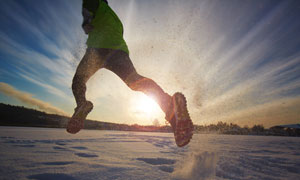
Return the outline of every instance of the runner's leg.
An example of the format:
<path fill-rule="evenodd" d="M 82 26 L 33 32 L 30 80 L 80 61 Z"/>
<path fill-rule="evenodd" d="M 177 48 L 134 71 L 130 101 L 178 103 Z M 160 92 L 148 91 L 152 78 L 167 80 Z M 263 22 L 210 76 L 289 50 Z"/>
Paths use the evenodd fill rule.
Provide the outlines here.
<path fill-rule="evenodd" d="M 128 54 L 120 50 L 112 50 L 113 52 L 111 56 L 107 59 L 105 66 L 106 69 L 110 70 L 119 76 L 131 89 L 136 91 L 140 91 L 146 94 L 146 95 L 154 98 L 161 108 L 166 114 L 169 109 L 169 108 L 172 98 L 169 94 L 165 93 L 161 87 L 151 79 L 142 76 L 137 73 L 130 59 Z"/>
<path fill-rule="evenodd" d="M 141 91 L 149 96 L 153 96 L 162 109 L 166 115 L 166 120 L 171 124 L 174 134 L 176 143 L 178 147 L 182 147 L 188 144 L 192 138 L 194 126 L 189 116 L 186 103 L 186 100 L 183 94 L 179 93 L 175 93 L 172 97 L 163 91 L 163 89 L 159 86 L 152 80 L 148 78 L 142 76 L 137 73 L 130 59 L 128 54 L 122 51 L 118 50 L 112 50 L 112 55 L 108 58 L 104 67 L 110 70 L 119 76 L 132 90 Z"/>
<path fill-rule="evenodd" d="M 103 57 L 99 56 L 99 55 L 98 51 L 94 48 L 87 48 L 86 52 L 78 66 L 75 74 L 73 78 L 72 88 L 73 94 L 74 96 L 78 107 L 87 100 L 85 95 L 86 91 L 86 83 L 93 74 L 98 70 L 103 67 L 104 62 Z"/>

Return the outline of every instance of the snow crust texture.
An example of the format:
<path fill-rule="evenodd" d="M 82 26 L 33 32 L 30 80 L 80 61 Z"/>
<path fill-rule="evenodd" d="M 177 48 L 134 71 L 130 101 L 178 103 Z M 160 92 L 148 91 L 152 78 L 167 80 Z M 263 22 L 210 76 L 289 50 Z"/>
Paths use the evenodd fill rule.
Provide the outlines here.
<path fill-rule="evenodd" d="M 83 130 L 75 135 L 67 134 L 64 129 L 31 128 L 15 127 L 0 127 L 0 179 L 35 179 L 39 180 L 44 179 L 83 180 L 101 179 L 105 180 L 118 179 L 132 180 L 147 179 L 151 180 L 160 179 L 186 180 L 227 179 L 300 179 L 300 138 L 290 137 L 212 135 L 196 134 L 188 146 L 179 149 L 175 144 L 173 134 L 167 133 L 152 133 L 109 131 Z"/>

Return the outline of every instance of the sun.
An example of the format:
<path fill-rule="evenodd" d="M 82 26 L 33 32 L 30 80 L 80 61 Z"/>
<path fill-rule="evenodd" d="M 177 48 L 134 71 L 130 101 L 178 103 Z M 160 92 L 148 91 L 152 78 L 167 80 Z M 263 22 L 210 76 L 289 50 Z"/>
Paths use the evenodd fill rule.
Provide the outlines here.
<path fill-rule="evenodd" d="M 133 110 L 138 117 L 145 119 L 145 118 L 150 119 L 151 119 L 160 115 L 161 111 L 160 107 L 159 106 L 154 99 L 150 97 L 143 94 L 141 94 L 135 97 L 132 106 Z"/>
<path fill-rule="evenodd" d="M 153 98 L 149 97 L 145 95 L 143 95 L 138 98 L 136 106 L 137 110 L 145 114 L 150 115 L 156 112 L 158 112 L 159 105 L 158 107 L 158 105 Z"/>
<path fill-rule="evenodd" d="M 130 106 L 128 107 L 130 111 L 130 115 L 132 115 L 133 121 L 134 121 L 138 124 L 143 125 L 153 125 L 153 121 L 156 119 L 160 120 L 164 119 L 164 114 L 160 107 L 156 102 L 155 99 L 142 93 L 137 93 L 131 100 Z"/>

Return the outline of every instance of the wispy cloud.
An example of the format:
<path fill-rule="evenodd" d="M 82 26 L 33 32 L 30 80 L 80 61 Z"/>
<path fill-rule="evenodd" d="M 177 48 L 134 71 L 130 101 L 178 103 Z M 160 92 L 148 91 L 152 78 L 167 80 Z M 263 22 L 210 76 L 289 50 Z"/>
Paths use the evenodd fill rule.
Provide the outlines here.
<path fill-rule="evenodd" d="M 59 89 L 52 86 L 46 83 L 36 79 L 37 78 L 29 77 L 28 75 L 19 73 L 20 76 L 29 81 L 44 88 L 45 90 L 54 95 L 59 96 L 64 99 L 66 100 L 70 100 L 70 96 L 68 95 L 64 92 Z"/>
<path fill-rule="evenodd" d="M 18 90 L 6 83 L 0 82 L 0 92 L 6 95 L 14 98 L 20 101 L 29 105 L 34 106 L 46 112 L 51 113 L 63 115 L 68 115 L 67 113 L 63 111 L 56 107 L 55 107 L 48 103 L 42 101 L 31 96 L 33 95 L 25 92 L 23 92 Z"/>
<path fill-rule="evenodd" d="M 52 94 L 68 100 L 71 100 L 70 90 L 72 79 L 76 66 L 83 54 L 84 50 L 84 42 L 85 38 L 80 27 L 80 10 L 76 13 L 76 8 L 80 8 L 79 1 L 73 5 L 68 5 L 60 1 L 50 3 L 46 1 L 40 1 L 38 4 L 34 3 L 30 3 L 33 12 L 40 15 L 34 17 L 18 1 L 11 1 L 3 4 L 3 12 L 6 16 L 6 21 L 13 22 L 15 30 L 13 34 L 3 29 L 0 33 L 0 52 L 6 54 L 7 60 L 15 69 L 9 73 L 20 76 L 23 79 L 40 86 Z M 30 42 L 27 42 L 26 38 L 21 37 L 17 32 L 19 28 L 23 30 L 18 33 L 25 35 L 28 39 L 32 38 Z M 67 13 L 61 10 L 65 8 L 71 11 Z M 13 9 L 18 11 L 18 13 L 11 13 Z M 35 7 L 43 4 L 43 8 Z M 56 8 L 55 4 L 59 6 L 59 9 Z"/>

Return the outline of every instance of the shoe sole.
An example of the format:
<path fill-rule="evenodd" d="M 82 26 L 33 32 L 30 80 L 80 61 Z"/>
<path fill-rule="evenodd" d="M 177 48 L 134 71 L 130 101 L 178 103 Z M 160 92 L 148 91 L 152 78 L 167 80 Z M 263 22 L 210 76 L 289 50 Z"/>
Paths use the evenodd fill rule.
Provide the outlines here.
<path fill-rule="evenodd" d="M 85 105 L 80 106 L 78 110 L 74 113 L 72 117 L 69 121 L 67 125 L 67 132 L 72 133 L 70 134 L 75 134 L 81 130 L 84 126 L 84 121 L 89 113 L 93 108 L 93 106 L 91 102 L 87 101 Z"/>
<path fill-rule="evenodd" d="M 189 115 L 187 108 L 186 99 L 183 94 L 179 93 L 175 93 L 174 95 L 175 105 L 175 114 L 176 122 L 175 137 L 176 143 L 178 147 L 182 147 L 188 144 L 190 141 L 193 135 L 193 131 L 194 127 Z"/>

